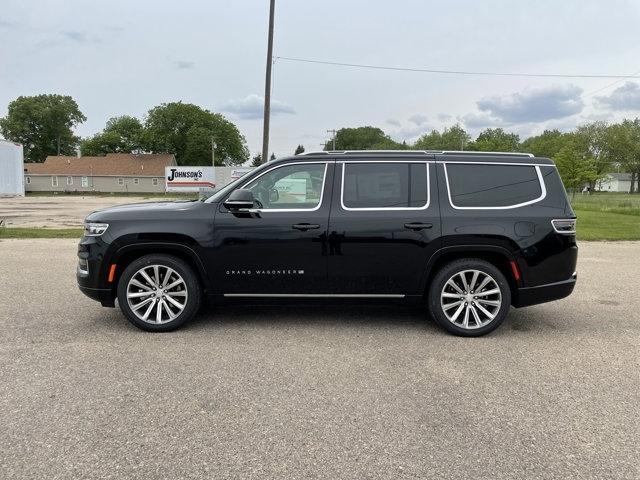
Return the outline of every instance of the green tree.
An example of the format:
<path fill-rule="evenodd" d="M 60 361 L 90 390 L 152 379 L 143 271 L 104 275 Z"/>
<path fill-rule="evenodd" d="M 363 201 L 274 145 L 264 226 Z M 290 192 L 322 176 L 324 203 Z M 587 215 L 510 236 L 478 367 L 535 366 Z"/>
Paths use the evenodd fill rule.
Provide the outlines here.
<path fill-rule="evenodd" d="M 386 135 L 380 128 L 368 126 L 363 127 L 349 128 L 342 128 L 336 132 L 335 139 L 335 148 L 338 150 L 372 150 L 399 149 L 403 147 Z M 324 150 L 333 150 L 333 139 L 326 142 Z"/>
<path fill-rule="evenodd" d="M 518 152 L 520 145 L 520 139 L 518 135 L 514 133 L 509 133 L 500 128 L 487 128 L 480 133 L 475 141 L 466 148 L 470 150 L 492 152 Z"/>
<path fill-rule="evenodd" d="M 640 192 L 640 119 L 626 120 L 620 123 L 611 125 L 607 129 L 604 153 L 609 160 L 620 164 L 627 172 L 631 173 L 632 177 L 630 188 L 630 193 Z M 639 188 L 634 188 L 637 181 Z"/>
<path fill-rule="evenodd" d="M 567 142 L 571 140 L 570 135 L 563 133 L 556 129 L 552 130 L 546 130 L 540 135 L 530 137 L 523 141 L 520 147 L 522 151 L 534 154 L 535 156 L 540 157 L 554 158 L 559 151 L 566 146 Z"/>
<path fill-rule="evenodd" d="M 597 174 L 597 178 L 601 177 L 611 169 L 611 159 L 608 154 L 607 143 L 610 136 L 609 126 L 606 122 L 598 121 L 576 127 L 576 131 L 571 134 L 574 141 L 575 148 L 579 151 L 582 157 L 589 160 L 592 164 Z M 593 189 L 596 179 L 594 179 L 590 185 Z"/>
<path fill-rule="evenodd" d="M 421 150 L 443 150 L 442 145 L 443 143 L 442 138 L 442 134 L 437 130 L 435 129 L 430 132 L 425 134 L 418 139 L 414 145 L 414 148 Z"/>
<path fill-rule="evenodd" d="M 303 145 L 301 145 L 301 144 L 297 146 L 295 150 L 294 155 L 298 155 L 304 153 L 305 149 Z"/>
<path fill-rule="evenodd" d="M 257 167 L 261 165 L 262 163 L 262 157 L 260 153 L 259 153 L 253 157 L 252 161 L 251 166 Z"/>
<path fill-rule="evenodd" d="M 215 165 L 240 165 L 249 159 L 249 154 L 245 140 L 235 125 L 219 114 L 213 113 L 198 106 L 179 102 L 174 102 L 160 105 L 151 109 L 148 113 L 145 124 L 144 137 L 144 148 L 158 153 L 163 152 L 175 153 L 178 165 L 209 165 L 211 161 L 211 144 L 215 140 Z"/>
<path fill-rule="evenodd" d="M 445 128 L 441 134 L 438 130 L 434 130 L 424 135 L 418 139 L 414 145 L 414 148 L 420 150 L 452 150 L 454 151 L 466 149 L 471 139 L 470 135 L 458 124 L 456 124 L 449 128 Z"/>
<path fill-rule="evenodd" d="M 82 140 L 80 144 L 81 154 L 87 156 L 95 156 L 104 155 L 108 153 L 131 153 L 132 151 L 141 149 L 143 145 L 143 136 L 144 130 L 141 122 L 136 117 L 124 116 L 109 118 L 103 131 L 89 138 Z"/>
<path fill-rule="evenodd" d="M 48 155 L 73 155 L 80 139 L 73 134 L 73 127 L 87 120 L 72 97 L 53 94 L 44 94 L 35 96 L 20 96 L 9 104 L 7 117 L 0 119 L 0 132 L 6 139 L 17 142 L 23 145 L 26 159 L 31 162 L 43 162 Z"/>
<path fill-rule="evenodd" d="M 595 182 L 598 176 L 593 158 L 586 158 L 581 156 L 578 149 L 575 146 L 567 145 L 560 150 L 555 156 L 555 162 L 559 173 L 566 188 L 571 190 L 573 194 L 587 183 Z"/>

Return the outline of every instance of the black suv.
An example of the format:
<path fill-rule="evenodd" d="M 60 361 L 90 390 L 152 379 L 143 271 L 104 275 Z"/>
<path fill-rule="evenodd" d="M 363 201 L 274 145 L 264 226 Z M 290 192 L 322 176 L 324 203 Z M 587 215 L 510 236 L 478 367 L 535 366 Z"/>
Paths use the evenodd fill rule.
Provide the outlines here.
<path fill-rule="evenodd" d="M 577 252 L 574 215 L 554 163 L 548 158 L 535 158 L 531 154 L 424 151 L 348 151 L 314 153 L 271 161 L 225 187 L 204 201 L 145 203 L 114 207 L 89 214 L 79 246 L 77 277 L 81 292 L 113 308 L 116 297 L 123 313 L 136 326 L 149 331 L 169 331 L 194 317 L 204 299 L 222 300 L 255 298 L 304 299 L 400 299 L 426 302 L 433 318 L 451 333 L 472 337 L 490 332 L 503 322 L 511 306 L 521 307 L 567 297 L 575 287 Z"/>

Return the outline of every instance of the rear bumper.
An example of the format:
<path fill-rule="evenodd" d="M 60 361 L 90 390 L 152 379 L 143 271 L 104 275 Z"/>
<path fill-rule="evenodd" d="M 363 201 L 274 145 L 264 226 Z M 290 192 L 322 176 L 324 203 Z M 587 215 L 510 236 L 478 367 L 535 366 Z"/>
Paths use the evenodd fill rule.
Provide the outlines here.
<path fill-rule="evenodd" d="M 532 287 L 527 287 L 519 288 L 515 299 L 512 305 L 517 308 L 548 302 L 564 298 L 571 294 L 575 286 L 577 279 L 577 273 L 575 273 L 568 279 L 563 281 Z"/>

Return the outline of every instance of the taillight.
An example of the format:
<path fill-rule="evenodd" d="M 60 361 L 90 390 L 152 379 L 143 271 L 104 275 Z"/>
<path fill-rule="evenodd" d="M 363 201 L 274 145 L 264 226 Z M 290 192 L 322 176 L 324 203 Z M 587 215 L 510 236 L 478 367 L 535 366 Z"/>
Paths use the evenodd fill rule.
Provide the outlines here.
<path fill-rule="evenodd" d="M 571 235 L 576 233 L 576 219 L 555 219 L 550 221 L 551 222 L 555 232 L 560 234 L 564 234 Z"/>

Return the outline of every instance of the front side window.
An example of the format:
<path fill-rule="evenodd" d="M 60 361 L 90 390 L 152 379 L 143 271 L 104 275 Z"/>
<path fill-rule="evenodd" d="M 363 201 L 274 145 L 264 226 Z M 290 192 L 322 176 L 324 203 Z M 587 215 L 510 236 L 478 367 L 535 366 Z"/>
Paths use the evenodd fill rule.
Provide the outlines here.
<path fill-rule="evenodd" d="M 453 207 L 464 208 L 510 208 L 537 201 L 543 198 L 543 190 L 537 167 L 528 165 L 472 164 L 457 164 L 449 163 L 445 166 L 451 203 Z"/>
<path fill-rule="evenodd" d="M 136 185 L 139 185 L 139 180 L 138 178 L 134 178 L 133 182 L 135 186 Z"/>
<path fill-rule="evenodd" d="M 154 186 L 158 186 L 158 178 L 153 178 L 152 181 L 152 185 Z"/>
<path fill-rule="evenodd" d="M 67 176 L 69 177 L 66 177 L 66 184 L 68 185 L 72 185 L 73 183 L 73 178 L 71 176 Z"/>
<path fill-rule="evenodd" d="M 268 171 L 242 187 L 252 191 L 259 208 L 267 210 L 313 210 L 319 208 L 321 202 L 326 169 L 326 163 L 317 163 L 313 164 L 293 164 L 280 167 Z"/>
<path fill-rule="evenodd" d="M 83 176 L 81 180 L 81 184 L 83 188 L 87 188 L 88 186 L 88 177 L 84 176 Z"/>
<path fill-rule="evenodd" d="M 346 210 L 423 209 L 428 208 L 429 200 L 429 183 L 428 163 L 408 163 L 400 162 L 378 163 L 343 163 L 342 205 Z"/>
<path fill-rule="evenodd" d="M 123 186 L 124 184 L 124 178 L 118 178 L 118 184 L 119 186 Z"/>
<path fill-rule="evenodd" d="M 51 182 L 53 187 L 57 187 L 58 185 L 58 177 L 56 176 L 52 176 Z"/>
<path fill-rule="evenodd" d="M 27 175 L 26 180 L 26 184 L 31 184 L 31 177 L 28 177 Z"/>

